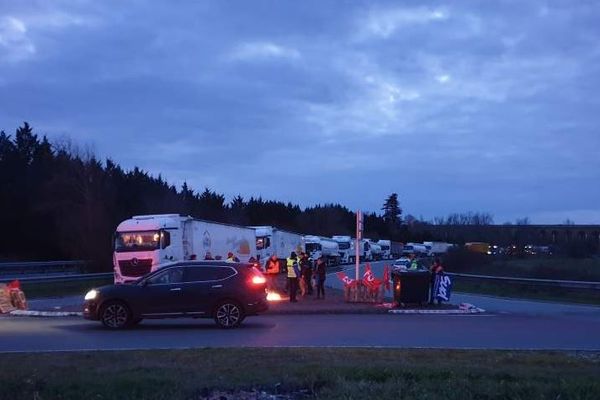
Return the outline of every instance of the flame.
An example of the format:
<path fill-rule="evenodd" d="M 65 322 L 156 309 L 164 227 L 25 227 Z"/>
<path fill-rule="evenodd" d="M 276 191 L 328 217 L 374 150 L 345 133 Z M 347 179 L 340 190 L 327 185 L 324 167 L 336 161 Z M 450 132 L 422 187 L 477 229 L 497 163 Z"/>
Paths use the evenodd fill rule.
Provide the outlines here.
<path fill-rule="evenodd" d="M 268 292 L 267 295 L 267 301 L 281 301 L 282 299 L 280 294 L 276 292 Z"/>

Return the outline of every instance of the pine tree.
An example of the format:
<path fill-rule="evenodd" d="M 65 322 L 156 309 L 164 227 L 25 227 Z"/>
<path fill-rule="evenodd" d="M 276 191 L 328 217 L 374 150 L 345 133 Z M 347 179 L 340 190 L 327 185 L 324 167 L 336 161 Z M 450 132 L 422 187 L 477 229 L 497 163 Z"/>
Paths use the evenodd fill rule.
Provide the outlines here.
<path fill-rule="evenodd" d="M 393 226 L 397 226 L 401 222 L 401 218 L 402 210 L 400 207 L 397 193 L 392 193 L 386 200 L 382 208 L 384 212 L 383 217 L 385 222 Z"/>

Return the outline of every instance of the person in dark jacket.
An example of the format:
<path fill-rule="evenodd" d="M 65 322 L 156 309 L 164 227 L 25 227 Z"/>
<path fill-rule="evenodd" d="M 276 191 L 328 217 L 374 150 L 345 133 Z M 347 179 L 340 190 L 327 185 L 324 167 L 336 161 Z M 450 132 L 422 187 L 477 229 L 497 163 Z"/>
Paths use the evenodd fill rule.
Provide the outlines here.
<path fill-rule="evenodd" d="M 434 302 L 436 293 L 435 292 L 435 284 L 436 278 L 438 274 L 442 274 L 444 270 L 441 262 L 440 258 L 435 258 L 435 259 L 430 269 L 431 274 L 430 287 L 430 297 L 429 304 L 433 304 Z"/>
<path fill-rule="evenodd" d="M 303 296 L 304 294 L 313 295 L 312 279 L 313 273 L 312 263 L 307 254 L 302 253 L 300 260 L 300 266 L 302 277 L 304 285 L 304 291 Z"/>
<path fill-rule="evenodd" d="M 315 273 L 314 273 L 317 284 L 316 291 L 317 289 L 317 299 L 325 299 L 324 285 L 326 277 L 326 264 L 323 258 L 319 257 L 316 262 Z"/>

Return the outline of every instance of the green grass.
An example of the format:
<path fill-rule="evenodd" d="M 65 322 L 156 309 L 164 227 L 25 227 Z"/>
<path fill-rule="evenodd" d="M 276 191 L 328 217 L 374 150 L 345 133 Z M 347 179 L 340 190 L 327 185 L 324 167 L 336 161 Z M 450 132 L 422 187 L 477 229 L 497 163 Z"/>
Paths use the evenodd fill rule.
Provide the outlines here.
<path fill-rule="evenodd" d="M 84 294 L 90 289 L 96 287 L 114 283 L 112 278 L 107 279 L 94 279 L 83 281 L 60 282 L 44 283 L 32 283 L 22 282 L 21 285 L 24 292 L 28 299 L 51 297 L 59 297 L 71 295 Z"/>
<path fill-rule="evenodd" d="M 600 258 L 592 258 L 582 259 L 559 257 L 504 258 L 499 257 L 491 258 L 464 252 L 450 255 L 450 265 L 447 269 L 448 272 L 483 275 L 559 280 L 600 281 Z M 566 302 L 593 304 L 600 304 L 600 296 L 596 291 L 585 289 L 573 289 L 529 286 L 521 284 L 496 282 L 477 282 L 459 278 L 454 278 L 454 290 L 469 293 L 477 293 L 514 298 L 525 298 Z"/>
<path fill-rule="evenodd" d="M 479 274 L 501 276 L 520 277 L 563 280 L 600 281 L 600 258 L 587 258 L 581 259 L 561 257 L 538 257 L 536 258 L 522 258 L 502 259 L 494 260 L 491 264 L 487 265 L 468 268 L 469 272 Z"/>
<path fill-rule="evenodd" d="M 539 300 L 554 301 L 564 303 L 570 303 L 591 304 L 600 305 L 600 295 L 597 291 L 565 288 L 561 288 L 539 287 L 515 284 L 511 284 L 496 282 L 476 282 L 464 281 L 457 277 L 453 281 L 453 291 L 459 292 L 484 294 L 488 295 L 511 298 L 519 298 Z"/>
<path fill-rule="evenodd" d="M 57 353 L 33 354 L 0 354 L 0 399 L 12 400 L 31 399 L 200 399 L 215 390 L 230 391 L 260 389 L 269 392 L 298 393 L 302 390 L 312 398 L 325 399 L 523 399 L 600 399 L 600 353 L 586 353 L 487 351 L 412 350 L 356 349 L 197 349 L 199 350 Z"/>

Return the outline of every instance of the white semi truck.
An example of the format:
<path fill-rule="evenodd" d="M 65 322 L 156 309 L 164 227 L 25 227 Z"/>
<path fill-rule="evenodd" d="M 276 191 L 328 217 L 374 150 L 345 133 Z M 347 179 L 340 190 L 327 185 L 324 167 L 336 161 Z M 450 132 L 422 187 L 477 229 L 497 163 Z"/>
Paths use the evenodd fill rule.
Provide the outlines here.
<path fill-rule="evenodd" d="M 260 263 L 263 267 L 268 258 L 275 254 L 280 261 L 281 265 L 285 265 L 286 258 L 289 257 L 292 251 L 298 254 L 305 250 L 304 237 L 299 234 L 283 230 L 270 226 L 253 226 L 256 234 L 256 248 Z"/>
<path fill-rule="evenodd" d="M 370 255 L 370 259 L 368 260 L 375 260 L 373 261 L 381 260 L 383 256 L 383 254 L 382 247 L 376 242 L 370 239 L 365 239 L 369 244 Z"/>
<path fill-rule="evenodd" d="M 372 260 L 372 255 L 369 241 L 365 239 L 361 239 L 359 243 L 359 261 L 363 262 Z"/>
<path fill-rule="evenodd" d="M 447 253 L 450 248 L 454 247 L 454 245 L 453 244 L 444 242 L 439 242 L 427 241 L 422 243 L 428 248 L 429 254 L 431 256 Z"/>
<path fill-rule="evenodd" d="M 331 238 L 338 243 L 340 257 L 340 261 L 342 264 L 353 263 L 355 262 L 356 255 L 355 254 L 355 240 L 349 236 L 337 235 Z"/>
<path fill-rule="evenodd" d="M 408 255 L 413 254 L 417 256 L 427 256 L 429 255 L 429 251 L 425 245 L 421 243 L 408 243 L 403 247 L 402 254 L 404 255 Z"/>
<path fill-rule="evenodd" d="M 311 235 L 304 236 L 305 249 L 310 258 L 315 260 L 321 256 L 325 258 L 328 266 L 336 265 L 340 264 L 339 243 L 334 240 L 329 238 Z"/>
<path fill-rule="evenodd" d="M 403 244 L 399 242 L 395 242 L 390 240 L 380 239 L 375 243 L 381 247 L 381 259 L 396 259 L 400 257 L 402 253 Z"/>
<path fill-rule="evenodd" d="M 382 259 L 386 259 L 387 260 L 392 259 L 392 242 L 389 240 L 380 239 L 377 243 L 381 248 Z"/>
<path fill-rule="evenodd" d="M 255 230 L 251 228 L 195 219 L 189 216 L 182 216 L 175 214 L 163 214 L 161 215 L 147 215 L 135 216 L 120 223 L 117 228 L 115 233 L 113 261 L 115 283 L 128 283 L 169 263 L 182 260 L 207 259 L 226 259 L 229 251 L 242 262 L 247 262 L 252 257 L 257 257 Z"/>

